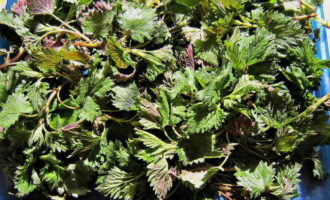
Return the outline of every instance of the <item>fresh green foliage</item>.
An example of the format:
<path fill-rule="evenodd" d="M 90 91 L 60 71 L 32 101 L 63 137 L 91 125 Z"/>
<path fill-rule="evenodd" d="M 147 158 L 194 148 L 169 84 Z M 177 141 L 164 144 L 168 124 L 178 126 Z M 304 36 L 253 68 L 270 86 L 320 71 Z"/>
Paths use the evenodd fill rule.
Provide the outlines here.
<path fill-rule="evenodd" d="M 235 174 L 238 180 L 238 185 L 242 186 L 251 192 L 252 197 L 256 197 L 261 195 L 260 194 L 266 190 L 266 188 L 271 186 L 272 185 L 275 174 L 275 170 L 272 165 L 268 165 L 264 162 L 260 162 L 256 168 L 252 171 L 248 170 L 238 170 Z"/>
<path fill-rule="evenodd" d="M 330 94 L 318 99 L 311 94 L 319 85 L 322 69 L 330 67 L 330 61 L 315 58 L 315 40 L 310 39 L 312 33 L 310 19 L 297 19 L 315 12 L 303 5 L 293 8 L 287 5 L 289 1 L 225 0 L 87 0 L 21 0 L 12 11 L 0 11 L 0 35 L 13 41 L 10 50 L 0 49 L 0 55 L 5 56 L 5 63 L 0 65 L 0 167 L 11 182 L 11 193 L 21 199 L 89 199 L 89 192 L 98 192 L 106 198 L 122 200 L 149 199 L 171 200 L 184 199 L 213 199 L 216 193 L 228 199 L 291 199 L 299 195 L 297 189 L 300 178 L 300 170 L 303 163 L 311 164 L 310 170 L 317 179 L 326 179 L 327 175 L 315 150 L 316 146 L 330 143 L 330 127 L 327 123 Z M 305 1 L 313 6 L 319 5 L 319 1 Z"/>
<path fill-rule="evenodd" d="M 119 16 L 119 20 L 118 21 L 122 29 L 129 32 L 131 35 L 132 39 L 142 43 L 143 42 L 147 39 L 149 40 L 152 39 L 152 35 L 154 31 L 154 27 L 157 25 L 156 16 L 155 10 L 150 8 L 144 7 L 128 7 L 128 9 L 123 13 Z"/>
<path fill-rule="evenodd" d="M 9 96 L 5 104 L 2 105 L 2 110 L 0 114 L 0 120 L 1 118 L 0 126 L 5 127 L 3 128 L 8 128 L 11 126 L 19 119 L 20 115 L 25 113 L 27 114 L 32 112 L 33 110 L 31 105 L 28 100 L 26 96 L 20 92 L 15 92 L 13 95 Z"/>
<path fill-rule="evenodd" d="M 105 195 L 115 199 L 123 199 L 128 200 L 133 199 L 137 192 L 139 184 L 138 180 L 139 176 L 135 176 L 134 174 L 128 173 L 116 167 L 115 167 L 109 171 L 109 175 L 106 176 L 102 184 L 97 187 L 97 190 L 105 194 Z"/>

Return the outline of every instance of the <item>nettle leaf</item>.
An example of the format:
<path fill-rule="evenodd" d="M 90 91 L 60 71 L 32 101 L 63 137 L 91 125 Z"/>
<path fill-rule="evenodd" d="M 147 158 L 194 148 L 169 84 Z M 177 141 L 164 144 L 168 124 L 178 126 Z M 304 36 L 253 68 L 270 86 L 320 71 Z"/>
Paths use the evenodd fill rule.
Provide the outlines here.
<path fill-rule="evenodd" d="M 131 83 L 127 84 L 124 86 L 116 86 L 112 88 L 113 93 L 114 91 L 113 100 L 113 105 L 119 109 L 122 110 L 130 111 L 133 110 L 138 110 L 139 101 L 140 95 L 139 91 L 134 81 Z"/>
<path fill-rule="evenodd" d="M 290 81 L 297 85 L 300 89 L 304 89 L 309 87 L 310 85 L 310 83 L 307 78 L 305 73 L 304 73 L 300 67 L 292 66 L 290 66 L 285 69 L 281 70 L 282 74 Z"/>
<path fill-rule="evenodd" d="M 272 194 L 282 199 L 286 199 L 288 200 L 293 198 L 299 196 L 298 191 L 298 184 L 300 181 L 299 177 L 300 175 L 300 171 L 302 166 L 299 164 L 295 163 L 294 165 L 289 165 L 287 166 L 276 174 L 276 181 L 277 186 L 275 186 L 275 190 Z"/>
<path fill-rule="evenodd" d="M 172 178 L 169 172 L 169 167 L 167 162 L 166 159 L 161 159 L 155 163 L 152 163 L 147 166 L 148 171 L 147 172 L 148 181 L 150 182 L 150 186 L 152 187 L 156 194 L 159 199 L 164 199 L 171 188 L 172 186 Z"/>
<path fill-rule="evenodd" d="M 52 14 L 54 12 L 55 8 L 55 1 L 53 0 L 29 0 L 28 3 L 28 10 L 31 14 L 35 15 L 39 15 Z"/>
<path fill-rule="evenodd" d="M 206 132 L 212 129 L 216 129 L 220 127 L 220 126 L 223 122 L 225 118 L 226 114 L 223 110 L 216 105 L 208 106 L 201 103 L 192 106 L 188 111 L 188 115 L 190 116 L 187 121 L 186 124 L 188 133 L 201 133 Z"/>
<path fill-rule="evenodd" d="M 45 127 L 43 125 L 39 125 L 31 134 L 31 135 L 28 141 L 30 147 L 31 146 L 35 144 L 39 145 L 43 144 L 45 140 L 44 132 L 43 128 Z"/>
<path fill-rule="evenodd" d="M 329 175 L 326 170 L 325 171 L 324 165 L 321 159 L 317 156 L 316 157 L 314 156 L 315 157 L 311 158 L 312 161 L 314 166 L 313 167 L 313 175 L 316 179 L 321 180 L 325 180 Z"/>
<path fill-rule="evenodd" d="M 237 184 L 245 188 L 249 191 L 251 192 L 251 196 L 254 198 L 258 197 L 261 193 L 265 191 L 267 187 L 270 187 L 273 183 L 275 175 L 275 170 L 272 165 L 268 165 L 268 164 L 262 161 L 261 160 L 255 169 L 248 169 L 244 170 L 238 169 L 238 170 L 235 174 L 235 175 L 238 180 Z"/>
<path fill-rule="evenodd" d="M 105 195 L 115 199 L 133 200 L 138 190 L 140 183 L 139 185 L 139 180 L 141 176 L 142 175 L 136 175 L 122 170 L 117 167 L 113 167 L 109 172 L 109 176 L 108 174 L 103 181 L 96 189 L 98 191 Z"/>
<path fill-rule="evenodd" d="M 135 67 L 136 65 L 136 63 L 132 60 L 130 56 L 129 51 L 122 47 L 120 43 L 118 42 L 116 38 L 112 37 L 111 36 L 108 40 L 107 48 L 107 52 L 118 68 L 126 68 L 129 66 Z"/>
<path fill-rule="evenodd" d="M 209 134 L 195 134 L 187 136 L 180 138 L 177 151 L 180 161 L 185 165 L 193 164 L 193 163 L 202 161 L 207 158 L 218 158 L 223 156 L 220 152 L 220 151 L 215 149 L 215 137 L 211 134 L 207 133 Z"/>
<path fill-rule="evenodd" d="M 71 51 L 63 49 L 59 50 L 61 51 L 56 51 L 55 49 L 51 48 L 39 48 L 33 47 L 32 50 L 32 54 L 33 60 L 37 65 L 37 67 L 41 70 L 45 72 L 52 71 L 56 71 L 59 67 L 59 66 L 63 61 L 68 60 L 84 62 L 89 61 L 90 57 L 83 53 L 78 51 Z"/>
<path fill-rule="evenodd" d="M 124 13 L 120 15 L 118 21 L 120 26 L 123 30 L 130 31 L 131 37 L 135 40 L 141 43 L 143 43 L 147 38 L 148 40 L 152 39 L 152 34 L 153 34 L 155 30 L 155 26 L 157 25 L 157 17 L 154 9 L 145 7 L 137 8 L 129 7 Z"/>
<path fill-rule="evenodd" d="M 71 94 L 75 99 L 78 104 L 82 106 L 85 100 L 85 97 L 88 96 L 96 97 L 101 99 L 107 97 L 108 93 L 111 89 L 114 84 L 114 83 L 111 78 L 107 77 L 108 78 L 89 77 L 87 78 L 82 78 L 79 82 L 77 87 L 71 93 Z"/>
<path fill-rule="evenodd" d="M 32 53 L 34 60 L 36 63 L 39 69 L 46 71 L 55 71 L 58 64 L 63 61 L 63 59 L 61 55 L 55 50 L 51 48 L 43 48 L 41 49 L 36 49 L 32 50 Z"/>
<path fill-rule="evenodd" d="M 262 84 L 259 82 L 250 78 L 248 75 L 243 75 L 239 80 L 233 91 L 227 98 L 229 98 L 232 100 L 239 101 L 246 95 L 252 92 L 256 92 L 262 88 Z"/>
<path fill-rule="evenodd" d="M 202 29 L 193 27 L 190 27 L 186 26 L 188 27 L 183 27 L 182 30 L 182 34 L 185 36 L 186 40 L 187 40 L 193 44 L 198 40 L 199 40 L 203 41 L 205 37 L 205 34 Z"/>
<path fill-rule="evenodd" d="M 135 156 L 138 158 L 150 163 L 159 161 L 159 159 L 168 158 L 172 158 L 174 154 L 176 149 L 176 145 L 168 143 L 165 142 L 160 139 L 154 135 L 148 132 L 140 130 L 141 129 L 136 129 L 136 133 L 138 136 L 137 141 L 139 141 L 143 143 L 147 148 L 139 151 Z"/>
<path fill-rule="evenodd" d="M 32 113 L 33 109 L 28 99 L 24 94 L 17 92 L 10 96 L 9 96 L 5 104 L 2 105 L 2 110 L 0 113 L 0 126 L 4 128 L 8 128 L 14 124 L 19 118 L 21 114 L 27 114 Z"/>
<path fill-rule="evenodd" d="M 82 28 L 85 33 L 89 35 L 93 35 L 93 37 L 98 38 L 100 37 L 103 38 L 108 36 L 110 32 L 112 27 L 112 23 L 115 15 L 115 13 L 111 11 L 94 11 L 84 18 Z"/>
<path fill-rule="evenodd" d="M 190 94 L 191 94 L 197 91 L 196 83 L 195 72 L 190 68 L 186 68 L 184 72 L 178 71 L 173 75 L 174 82 L 174 86 L 172 87 L 170 91 L 170 95 L 171 99 L 175 99 L 178 95 L 187 93 Z"/>
<path fill-rule="evenodd" d="M 234 69 L 241 73 L 241 72 L 245 72 L 251 66 L 266 60 L 273 52 L 273 42 L 274 36 L 266 31 L 265 29 L 257 29 L 256 35 L 247 37 L 242 37 L 238 40 L 233 42 L 231 41 L 225 41 L 225 45 L 227 50 L 226 53 L 226 57 L 230 60 L 232 65 Z"/>
<path fill-rule="evenodd" d="M 289 49 L 293 45 L 297 45 L 298 42 L 308 37 L 308 36 L 303 34 L 304 29 L 302 27 L 298 22 L 294 20 L 290 17 L 276 11 L 266 11 L 262 9 L 258 9 L 252 12 L 252 18 L 257 20 L 258 24 L 266 29 L 271 33 L 275 35 L 275 39 L 274 42 L 276 46 L 281 49 L 281 51 Z M 284 54 L 279 54 L 282 56 Z"/>
<path fill-rule="evenodd" d="M 49 118 L 49 125 L 52 129 L 57 130 L 58 130 L 64 127 L 69 124 L 71 124 L 77 121 L 79 114 L 80 113 L 76 110 L 67 110 L 59 113 L 52 113 L 48 116 Z"/>
<path fill-rule="evenodd" d="M 30 86 L 30 88 L 27 94 L 28 97 L 30 101 L 31 105 L 35 111 L 39 111 L 45 106 L 46 102 L 46 98 L 49 87 L 50 87 L 48 83 L 44 82 L 38 82 L 35 84 Z"/>
<path fill-rule="evenodd" d="M 220 50 L 219 46 L 220 46 L 215 39 L 217 38 L 209 38 L 206 40 L 197 40 L 194 44 L 196 55 L 199 58 L 213 65 L 218 65 L 219 63 L 219 50 Z"/>
<path fill-rule="evenodd" d="M 304 137 L 300 135 L 298 131 L 294 129 L 290 126 L 285 126 L 278 129 L 277 128 L 276 137 L 277 135 L 275 142 L 276 140 L 276 147 L 279 152 L 291 152 L 296 148 L 299 143 L 303 141 Z"/>
<path fill-rule="evenodd" d="M 161 116 L 162 127 L 164 128 L 165 126 L 169 125 L 170 121 L 170 104 L 169 104 L 167 96 L 165 92 L 164 91 L 160 91 L 159 99 L 158 104 L 159 108 L 159 112 Z"/>
<path fill-rule="evenodd" d="M 198 91 L 197 95 L 198 99 L 208 104 L 216 103 L 220 101 L 221 95 L 222 90 L 229 86 L 234 80 L 234 79 L 231 68 L 227 67 L 221 71 L 214 77 L 209 77 L 212 79 L 211 80 L 206 87 L 202 90 Z"/>
<path fill-rule="evenodd" d="M 83 106 L 80 111 L 79 117 L 82 119 L 87 119 L 89 121 L 93 122 L 95 118 L 101 115 L 101 111 L 99 105 L 96 103 L 94 101 L 90 96 L 86 97 L 86 100 Z"/>
<path fill-rule="evenodd" d="M 0 13 L 0 25 L 4 25 L 9 27 L 10 28 L 15 31 L 15 33 L 19 36 L 21 40 L 27 42 L 37 38 L 36 37 L 36 36 L 31 33 L 29 28 L 27 26 L 26 28 L 27 21 L 28 21 L 32 18 L 29 16 L 25 16 L 27 15 L 21 16 L 17 16 L 10 12 L 4 11 L 2 10 Z M 6 32 L 6 30 L 3 31 Z"/>
<path fill-rule="evenodd" d="M 176 149 L 176 145 L 167 143 L 163 141 L 154 135 L 150 133 L 139 129 L 135 129 L 136 133 L 139 137 L 138 136 L 138 141 L 142 142 L 144 145 L 153 150 L 154 150 L 154 153 L 162 154 L 166 152 L 171 151 Z"/>
<path fill-rule="evenodd" d="M 149 51 L 137 49 L 132 49 L 131 51 L 134 55 L 138 56 L 147 62 L 147 71 L 146 76 L 149 80 L 154 81 L 156 77 L 160 74 L 164 73 L 166 70 L 166 66 L 168 66 L 171 62 L 175 60 L 175 59 L 173 55 L 172 46 L 168 45 L 160 49 Z"/>
<path fill-rule="evenodd" d="M 283 94 L 277 95 L 279 94 L 270 94 L 264 101 L 262 105 L 263 106 L 256 107 L 252 112 L 253 116 L 257 119 L 258 118 L 265 124 L 269 127 L 279 128 L 284 126 L 288 124 L 293 117 L 293 116 L 297 115 L 297 113 L 296 109 L 293 109 L 294 103 L 292 99 L 290 97 Z"/>
<path fill-rule="evenodd" d="M 198 190 L 204 187 L 207 182 L 221 169 L 214 167 L 213 167 L 206 170 L 188 171 L 190 170 L 182 170 L 180 175 L 179 176 L 180 180 L 182 180 L 184 184 L 185 184 L 192 189 Z"/>
<path fill-rule="evenodd" d="M 40 183 L 40 179 L 37 173 L 33 168 L 32 166 L 34 162 L 34 160 L 32 157 L 28 157 L 26 161 L 23 166 L 18 166 L 15 172 L 15 187 L 18 191 L 18 192 L 17 196 L 22 197 L 26 196 L 37 189 L 37 188 Z"/>

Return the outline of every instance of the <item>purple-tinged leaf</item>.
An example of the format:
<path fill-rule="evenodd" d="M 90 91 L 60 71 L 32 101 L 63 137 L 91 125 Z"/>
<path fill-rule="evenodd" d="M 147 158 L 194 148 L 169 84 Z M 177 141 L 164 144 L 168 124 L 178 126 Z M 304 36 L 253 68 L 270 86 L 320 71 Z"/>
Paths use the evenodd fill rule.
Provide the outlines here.
<path fill-rule="evenodd" d="M 70 124 L 69 124 L 63 127 L 62 130 L 65 131 L 70 131 L 75 130 L 81 127 L 80 126 L 78 123 L 72 123 Z"/>
<path fill-rule="evenodd" d="M 42 15 L 49 14 L 53 13 L 53 12 L 55 8 L 55 4 L 54 0 L 29 0 L 28 3 L 28 9 L 29 13 L 33 14 L 34 15 Z"/>

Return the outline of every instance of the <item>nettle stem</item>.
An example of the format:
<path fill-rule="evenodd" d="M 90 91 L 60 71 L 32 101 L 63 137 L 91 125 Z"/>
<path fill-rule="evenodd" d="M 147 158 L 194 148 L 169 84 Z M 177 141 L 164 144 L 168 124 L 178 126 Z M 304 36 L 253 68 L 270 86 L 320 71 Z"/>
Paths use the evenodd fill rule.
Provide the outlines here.
<path fill-rule="evenodd" d="M 297 116 L 293 118 L 286 123 L 284 124 L 286 125 L 292 122 L 297 121 L 298 121 L 305 118 L 309 115 L 313 113 L 320 105 L 330 100 L 330 93 L 327 94 L 321 98 L 315 103 L 307 108 L 304 112 L 301 113 Z"/>
<path fill-rule="evenodd" d="M 305 5 L 306 7 L 312 11 L 315 11 L 316 9 L 316 8 L 308 3 L 304 0 L 300 0 L 301 4 Z"/>
<path fill-rule="evenodd" d="M 90 41 L 87 37 L 83 35 L 73 31 L 65 29 L 60 29 L 52 31 L 46 33 L 40 37 L 38 38 L 37 42 L 41 41 L 41 40 L 50 35 L 61 33 L 63 33 L 71 35 L 81 39 L 86 40 L 86 37 L 88 40 L 86 41 Z"/>
<path fill-rule="evenodd" d="M 61 19 L 52 13 L 49 13 L 50 17 L 51 16 L 55 19 L 61 23 L 62 23 L 62 25 L 71 30 L 74 31 L 75 34 L 81 36 L 79 37 L 87 41 L 91 41 L 87 36 L 83 35 L 80 31 L 76 29 L 72 26 L 70 25 L 66 22 Z"/>
<path fill-rule="evenodd" d="M 17 64 L 16 62 L 23 56 L 26 50 L 24 50 L 26 49 L 21 47 L 19 50 L 18 54 L 12 59 L 9 58 L 9 55 L 10 53 L 7 54 L 7 57 L 4 64 L 0 65 L 0 69 L 3 69 L 8 67 L 13 66 Z"/>

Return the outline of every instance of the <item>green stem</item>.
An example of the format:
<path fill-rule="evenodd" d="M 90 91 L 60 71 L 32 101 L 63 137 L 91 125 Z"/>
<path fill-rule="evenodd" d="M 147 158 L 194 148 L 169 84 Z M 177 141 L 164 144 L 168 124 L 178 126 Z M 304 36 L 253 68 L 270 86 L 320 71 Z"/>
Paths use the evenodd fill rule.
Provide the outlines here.
<path fill-rule="evenodd" d="M 178 138 L 181 138 L 182 137 L 172 125 L 172 129 L 175 134 Z"/>
<path fill-rule="evenodd" d="M 59 29 L 57 30 L 48 32 L 43 35 L 36 40 L 36 42 L 39 42 L 46 37 L 53 34 L 64 33 L 75 36 L 76 37 L 86 40 L 85 36 L 84 36 L 73 31 L 68 30 L 64 29 Z M 89 42 L 89 39 L 88 40 Z"/>
<path fill-rule="evenodd" d="M 219 166 L 218 168 L 222 171 L 224 171 L 223 165 L 224 166 L 225 165 L 229 158 L 231 154 L 229 152 L 223 161 Z M 226 132 L 226 137 L 228 145 L 230 144 L 230 142 L 228 132 Z"/>
<path fill-rule="evenodd" d="M 320 105 L 329 100 L 330 100 L 330 93 L 327 94 L 321 98 L 315 103 L 307 108 L 305 111 L 301 113 L 297 116 L 293 118 L 290 119 L 292 120 L 288 120 L 288 122 L 283 125 L 286 125 L 294 121 L 299 120 L 307 116 L 315 111 Z"/>
<path fill-rule="evenodd" d="M 164 133 L 167 138 L 172 142 L 176 144 L 176 141 L 171 138 L 168 134 L 166 130 L 164 130 Z"/>
<path fill-rule="evenodd" d="M 71 29 L 73 31 L 83 39 L 87 41 L 91 41 L 88 37 L 84 35 L 78 30 L 73 27 L 58 17 L 52 13 L 49 13 L 50 17 L 51 16 L 58 21 L 62 23 L 62 25 L 69 29 Z"/>

